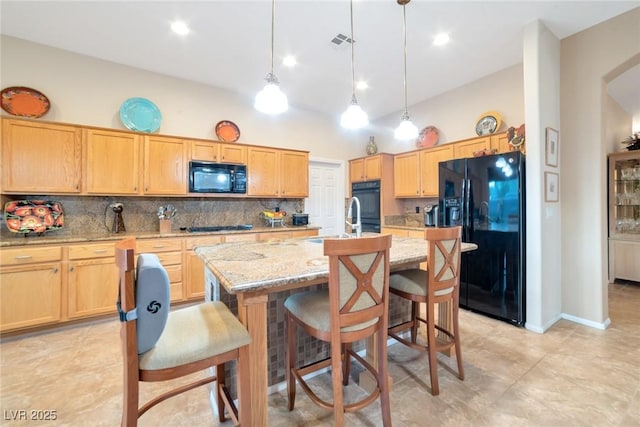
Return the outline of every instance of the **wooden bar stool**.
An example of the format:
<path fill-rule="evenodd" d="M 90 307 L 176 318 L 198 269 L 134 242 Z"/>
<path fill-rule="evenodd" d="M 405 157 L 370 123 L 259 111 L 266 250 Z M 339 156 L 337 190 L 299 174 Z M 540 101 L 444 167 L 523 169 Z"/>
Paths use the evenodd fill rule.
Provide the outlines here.
<path fill-rule="evenodd" d="M 452 227 L 448 228 L 425 228 L 425 236 L 428 256 L 427 271 L 419 269 L 411 269 L 392 274 L 390 278 L 390 292 L 411 301 L 411 320 L 389 328 L 389 336 L 408 346 L 428 353 L 432 394 L 439 395 L 437 353 L 454 347 L 457 361 L 459 379 L 464 381 L 464 373 L 462 361 L 458 323 L 461 250 L 461 227 Z M 441 325 L 436 324 L 435 310 L 445 308 L 450 309 L 451 327 L 447 330 Z M 420 324 L 426 324 L 427 343 L 417 342 Z M 419 307 L 422 303 L 426 304 L 426 318 L 421 317 Z M 399 333 L 410 329 L 410 339 L 402 338 Z M 439 313 L 441 319 L 443 314 Z"/>
<path fill-rule="evenodd" d="M 297 381 L 313 402 L 326 409 L 333 409 L 336 426 L 344 426 L 344 413 L 360 410 L 379 398 L 381 402 L 383 426 L 391 426 L 390 407 L 387 366 L 387 345 L 377 345 L 378 366 L 374 367 L 351 349 L 351 343 L 376 335 L 379 343 L 386 343 L 388 323 L 389 249 L 391 245 L 391 235 L 343 239 L 324 239 L 324 254 L 329 257 L 329 286 L 327 290 L 301 292 L 288 297 L 284 303 L 287 328 L 287 349 L 286 353 L 288 398 L 289 410 L 294 409 Z M 331 344 L 331 358 L 300 368 L 296 367 L 296 325 L 315 338 Z M 344 402 L 342 386 L 348 384 L 351 356 L 374 375 L 377 384 L 374 390 L 364 398 L 352 403 Z M 333 382 L 333 402 L 326 401 L 317 396 L 302 376 L 330 366 Z"/>
<path fill-rule="evenodd" d="M 121 322 L 121 337 L 124 365 L 124 381 L 122 426 L 130 427 L 137 425 L 138 418 L 155 405 L 171 397 L 200 386 L 217 380 L 217 402 L 220 421 L 225 421 L 225 406 L 235 424 L 239 425 L 238 412 L 225 385 L 224 364 L 238 358 L 239 350 L 250 343 L 251 339 L 246 329 L 222 302 L 208 302 L 169 312 L 169 277 L 155 254 L 139 254 L 136 269 L 134 265 L 135 239 L 127 239 L 116 244 L 116 263 L 120 271 L 119 295 L 117 305 Z M 216 375 L 211 375 L 166 392 L 154 398 L 139 408 L 139 381 L 154 382 L 178 378 L 216 366 Z M 249 390 L 248 370 L 238 363 L 238 390 Z"/>

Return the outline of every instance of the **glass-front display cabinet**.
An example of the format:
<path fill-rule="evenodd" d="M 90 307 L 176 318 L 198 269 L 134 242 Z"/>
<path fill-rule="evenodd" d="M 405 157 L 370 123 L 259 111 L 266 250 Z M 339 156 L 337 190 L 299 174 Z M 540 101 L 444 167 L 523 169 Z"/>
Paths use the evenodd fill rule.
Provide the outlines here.
<path fill-rule="evenodd" d="M 640 282 L 640 150 L 609 154 L 609 281 L 612 282 L 616 279 L 630 280 Z"/>

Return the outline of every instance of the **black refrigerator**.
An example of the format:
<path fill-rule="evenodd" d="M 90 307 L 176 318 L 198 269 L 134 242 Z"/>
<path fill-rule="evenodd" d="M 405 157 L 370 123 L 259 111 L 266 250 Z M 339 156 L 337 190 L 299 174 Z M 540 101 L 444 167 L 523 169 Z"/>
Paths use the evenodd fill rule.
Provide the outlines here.
<path fill-rule="evenodd" d="M 510 153 L 447 161 L 439 163 L 439 198 L 440 224 L 447 226 L 461 225 L 463 229 L 463 241 L 478 244 L 478 250 L 462 253 L 460 296 L 460 306 L 518 326 L 524 326 L 525 316 L 525 158 L 518 150 Z"/>

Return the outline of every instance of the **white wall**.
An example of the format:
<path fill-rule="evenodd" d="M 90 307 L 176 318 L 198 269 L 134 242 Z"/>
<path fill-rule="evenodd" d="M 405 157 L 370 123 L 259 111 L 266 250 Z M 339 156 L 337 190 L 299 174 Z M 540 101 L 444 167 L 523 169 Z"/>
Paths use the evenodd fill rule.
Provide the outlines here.
<path fill-rule="evenodd" d="M 519 64 L 419 103 L 408 107 L 412 121 L 419 129 L 431 125 L 439 128 L 440 144 L 476 137 L 475 126 L 481 115 L 488 111 L 496 111 L 501 115 L 503 123 L 499 131 L 505 131 L 511 126 L 517 127 L 524 123 L 523 64 Z M 372 129 L 378 143 L 379 152 L 398 153 L 416 149 L 415 142 L 399 142 L 394 140 L 393 133 L 400 121 L 401 111 L 375 120 Z"/>
<path fill-rule="evenodd" d="M 559 181 L 562 187 L 561 158 L 557 167 L 545 166 L 545 149 L 546 127 L 560 130 L 560 41 L 539 20 L 525 26 L 523 46 L 527 158 L 526 171 L 527 264 L 526 279 L 526 328 L 542 333 L 559 319 L 561 314 L 561 223 L 562 211 L 558 202 L 545 202 L 544 176 L 547 171 L 561 175 Z"/>
<path fill-rule="evenodd" d="M 287 113 L 274 117 L 253 110 L 253 100 L 226 90 L 170 77 L 45 46 L 6 36 L 1 36 L 0 71 L 1 86 L 28 86 L 43 92 L 51 101 L 51 109 L 41 120 L 124 129 L 119 117 L 119 109 L 123 101 L 131 97 L 144 97 L 154 102 L 161 111 L 163 119 L 158 134 L 214 139 L 214 125 L 221 120 L 230 120 L 237 124 L 241 132 L 240 143 L 306 150 L 313 156 L 335 159 L 347 159 L 364 155 L 368 135 L 344 131 L 329 117 L 292 107 Z"/>
<path fill-rule="evenodd" d="M 607 286 L 607 191 L 606 170 L 605 115 L 604 111 L 606 104 L 605 76 L 640 53 L 640 7 L 562 40 L 561 45 L 561 105 L 560 154 L 562 161 L 562 184 L 559 189 L 563 212 L 562 219 L 562 311 L 571 318 L 581 319 L 599 328 L 608 325 Z"/>
<path fill-rule="evenodd" d="M 633 119 L 611 96 L 607 95 L 605 100 L 606 104 L 605 109 L 605 136 L 604 141 L 607 153 L 611 153 L 624 151 L 625 144 L 620 143 L 631 135 Z"/>

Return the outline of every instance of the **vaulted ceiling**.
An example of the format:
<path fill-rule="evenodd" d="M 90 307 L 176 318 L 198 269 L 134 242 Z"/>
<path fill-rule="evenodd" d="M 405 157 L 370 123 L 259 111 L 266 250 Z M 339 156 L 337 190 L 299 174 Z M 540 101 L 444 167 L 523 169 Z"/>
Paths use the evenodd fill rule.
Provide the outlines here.
<path fill-rule="evenodd" d="M 39 43 L 163 74 L 232 90 L 252 98 L 261 88 L 270 66 L 271 26 L 271 1 L 12 1 L 2 0 L 0 33 Z M 523 28 L 532 21 L 539 19 L 560 39 L 639 6 L 639 1 L 446 1 L 414 0 L 406 6 L 407 32 L 408 101 L 411 105 L 521 62 Z M 335 44 L 330 41 L 339 34 L 350 35 L 349 1 L 277 0 L 275 7 L 275 72 L 291 105 L 337 116 L 347 107 L 351 96 L 351 52 L 349 43 Z M 394 0 L 360 0 L 354 2 L 355 76 L 368 82 L 369 89 L 357 92 L 359 102 L 372 119 L 403 109 L 403 72 L 402 7 Z M 180 19 L 190 26 L 191 33 L 182 37 L 170 31 L 170 22 Z M 432 39 L 439 32 L 447 32 L 452 40 L 445 46 L 433 46 Z M 295 55 L 299 65 L 287 69 L 280 62 L 285 55 Z"/>

